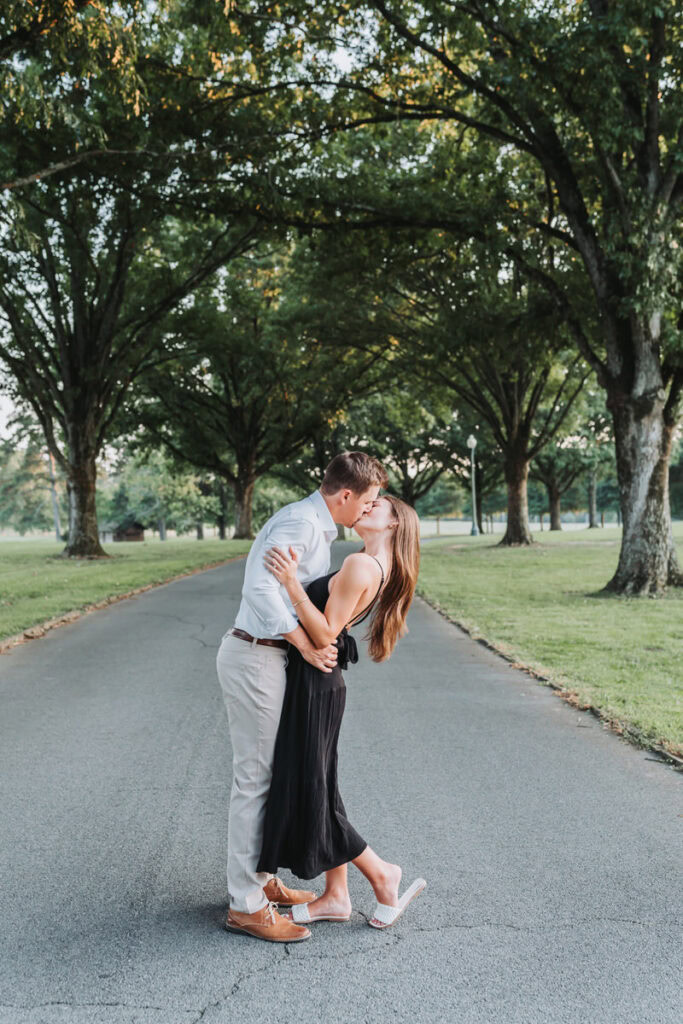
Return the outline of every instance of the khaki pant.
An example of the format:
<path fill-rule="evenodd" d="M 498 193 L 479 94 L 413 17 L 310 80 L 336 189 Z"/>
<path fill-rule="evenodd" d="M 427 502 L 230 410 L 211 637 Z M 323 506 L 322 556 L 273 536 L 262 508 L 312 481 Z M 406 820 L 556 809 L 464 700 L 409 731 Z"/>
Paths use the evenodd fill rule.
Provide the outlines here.
<path fill-rule="evenodd" d="M 230 802 L 228 833 L 227 878 L 231 909 L 252 914 L 268 904 L 262 888 L 272 876 L 255 870 L 260 855 L 265 807 L 271 780 L 274 749 L 284 696 L 286 680 L 285 669 L 287 654 L 285 649 L 253 644 L 228 634 L 223 637 L 217 656 L 216 664 L 227 712 L 233 753 L 233 779 Z"/>

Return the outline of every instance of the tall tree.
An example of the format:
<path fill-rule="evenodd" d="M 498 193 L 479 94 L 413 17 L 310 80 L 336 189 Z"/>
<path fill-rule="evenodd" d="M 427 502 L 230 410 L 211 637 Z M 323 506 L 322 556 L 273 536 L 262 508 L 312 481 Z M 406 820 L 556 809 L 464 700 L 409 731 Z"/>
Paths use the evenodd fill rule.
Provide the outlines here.
<path fill-rule="evenodd" d="M 0 259 L 4 280 L 0 287 L 0 307 L 4 329 L 0 354 L 15 376 L 20 394 L 32 407 L 43 428 L 48 446 L 67 476 L 69 493 L 69 537 L 65 553 L 72 555 L 103 555 L 98 539 L 95 502 L 96 461 L 131 382 L 148 367 L 171 354 L 180 343 L 158 330 L 159 321 L 220 266 L 252 244 L 253 228 L 250 224 L 220 224 L 211 218 L 195 224 L 183 238 L 166 223 L 162 229 L 156 209 L 141 209 L 125 187 L 109 190 L 110 205 L 93 201 L 99 183 L 80 171 L 78 184 L 66 182 L 53 202 L 26 201 L 26 211 L 36 248 L 25 247 L 16 240 Z"/>
<path fill-rule="evenodd" d="M 401 339 L 404 373 L 417 372 L 419 376 L 450 392 L 456 405 L 464 403 L 489 429 L 501 453 L 508 495 L 507 526 L 501 545 L 526 545 L 532 543 L 528 514 L 527 485 L 530 462 L 560 430 L 580 392 L 588 372 L 580 357 L 567 355 L 568 343 L 566 325 L 557 322 L 555 310 L 533 281 L 524 280 L 516 263 L 476 246 L 449 246 L 445 243 L 421 257 L 393 263 L 387 297 L 395 316 L 394 333 Z"/>
<path fill-rule="evenodd" d="M 159 451 L 148 451 L 143 454 L 122 452 L 115 470 L 98 493 L 98 506 L 102 517 L 119 525 L 128 521 L 139 521 L 143 526 L 158 529 L 160 540 L 166 540 L 169 527 L 183 533 L 192 527 L 208 508 L 196 474 L 180 468 Z"/>
<path fill-rule="evenodd" d="M 400 375 L 391 387 L 372 397 L 351 403 L 344 411 L 335 439 L 339 450 L 366 449 L 382 461 L 389 474 L 389 489 L 412 506 L 427 495 L 445 472 L 462 469 L 467 451 L 461 426 L 444 396 L 434 393 L 430 396 L 418 394 L 415 388 L 408 390 Z"/>
<path fill-rule="evenodd" d="M 585 472 L 586 466 L 584 452 L 577 439 L 562 438 L 551 443 L 541 453 L 537 454 L 531 465 L 531 476 L 541 482 L 546 489 L 551 531 L 562 531 L 561 516 L 561 499 L 572 487 L 577 479 Z"/>
<path fill-rule="evenodd" d="M 24 184 L 5 195 L 0 213 L 3 246 L 0 255 L 0 356 L 13 375 L 19 392 L 40 420 L 50 450 L 67 476 L 69 492 L 69 535 L 65 555 L 104 556 L 98 537 L 95 497 L 96 460 L 131 384 L 141 372 L 185 343 L 162 332 L 161 321 L 219 268 L 252 245 L 257 233 L 256 217 L 239 214 L 239 197 L 246 188 L 238 169 L 258 158 L 261 121 L 256 107 L 246 116 L 237 94 L 215 106 L 206 79 L 189 68 L 216 74 L 210 41 L 215 26 L 217 42 L 234 40 L 236 70 L 250 45 L 236 35 L 216 6 L 197 19 L 192 4 L 173 4 L 168 19 L 161 5 L 127 25 L 144 57 L 136 71 L 144 85 L 144 104 L 132 112 L 121 97 L 118 62 L 102 60 L 98 74 L 90 75 L 90 65 L 69 67 L 68 52 L 39 53 L 31 65 L 38 85 L 76 113 L 46 125 L 21 116 L 21 94 L 9 95 L 7 118 L 16 120 L 10 142 L 0 149 L 3 176 L 66 161 L 62 169 L 36 181 L 27 173 Z M 209 198 L 201 171 L 210 165 L 221 183 Z M 103 35 L 97 43 L 107 54 L 111 40 Z M 226 171 L 226 152 L 235 161 L 235 170 Z M 70 160 L 82 150 L 89 159 Z"/>
<path fill-rule="evenodd" d="M 140 107 L 142 83 L 137 71 L 138 41 L 134 26 L 143 12 L 143 0 L 123 0 L 116 4 L 94 3 L 90 0 L 35 0 L 5 0 L 0 18 L 0 92 L 4 99 L 0 111 L 0 130 L 5 129 L 8 139 L 19 127 L 36 126 L 43 132 L 70 124 L 83 137 L 88 135 L 89 113 L 83 105 L 69 102 L 62 83 L 46 83 L 41 72 L 46 66 L 58 69 L 62 76 L 78 82 L 93 76 L 106 75 L 111 96 L 134 114 Z M 0 189 L 12 189 L 55 173 L 88 158 L 88 150 L 76 149 L 58 159 L 54 152 L 43 151 L 33 166 L 17 154 L 17 163 L 3 162 Z M 105 141 L 100 136 L 98 147 Z"/>
<path fill-rule="evenodd" d="M 166 446 L 176 456 L 223 479 L 234 491 L 236 507 L 236 537 L 252 537 L 252 506 L 256 482 L 278 464 L 290 462 L 314 435 L 323 435 L 353 394 L 372 389 L 383 347 L 376 343 L 365 353 L 328 344 L 316 331 L 316 320 L 299 292 L 299 281 L 291 269 L 287 255 L 278 252 L 239 259 L 214 287 L 198 291 L 193 306 L 178 312 L 173 321 L 175 331 L 190 347 L 190 355 L 180 356 L 162 370 L 147 373 L 130 415 L 144 426 L 147 437 Z"/>
<path fill-rule="evenodd" d="M 546 488 L 551 530 L 561 530 L 561 501 L 564 495 L 569 494 L 579 478 L 591 473 L 598 462 L 611 461 L 604 444 L 611 441 L 610 421 L 605 407 L 604 392 L 591 381 L 587 381 L 562 429 L 549 445 L 533 459 L 530 470 L 531 476 Z"/>
<path fill-rule="evenodd" d="M 683 92 L 681 88 L 682 17 L 676 0 L 588 0 L 582 3 L 547 5 L 530 0 L 483 0 L 466 4 L 431 0 L 398 4 L 377 0 L 360 0 L 344 7 L 302 0 L 288 7 L 286 19 L 269 7 L 274 29 L 289 44 L 299 39 L 296 90 L 308 100 L 298 116 L 310 126 L 311 136 L 325 137 L 346 130 L 368 132 L 367 158 L 386 161 L 391 151 L 381 142 L 386 125 L 432 125 L 430 160 L 435 172 L 429 198 L 439 191 L 443 226 L 452 215 L 450 176 L 443 175 L 444 161 L 456 162 L 462 136 L 482 136 L 499 147 L 500 161 L 511 151 L 518 153 L 520 170 L 511 180 L 506 214 L 519 237 L 536 230 L 582 263 L 601 334 L 585 330 L 580 312 L 546 265 L 535 270 L 571 326 L 575 344 L 605 390 L 614 426 L 624 528 L 618 566 L 607 589 L 626 594 L 658 593 L 668 583 L 682 583 L 671 532 L 667 469 L 683 386 L 683 344 L 678 317 L 683 276 L 680 272 L 681 228 L 678 213 L 683 195 Z M 399 195 L 415 222 L 414 161 L 405 165 L 408 176 Z M 356 206 L 366 211 L 388 201 L 386 192 L 364 193 Z M 528 198 L 546 194 L 553 215 L 539 218 Z M 349 167 L 341 184 L 355 184 Z M 283 194 L 291 190 L 291 179 L 284 175 Z M 272 61 L 264 72 L 273 83 Z M 339 53 L 345 53 L 344 70 L 340 71 Z"/>

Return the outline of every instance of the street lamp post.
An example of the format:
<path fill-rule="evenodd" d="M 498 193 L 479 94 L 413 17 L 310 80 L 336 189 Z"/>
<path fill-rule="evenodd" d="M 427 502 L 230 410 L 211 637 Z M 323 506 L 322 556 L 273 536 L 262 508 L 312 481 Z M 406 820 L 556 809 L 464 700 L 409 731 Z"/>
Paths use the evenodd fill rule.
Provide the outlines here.
<path fill-rule="evenodd" d="M 479 532 L 476 521 L 476 496 L 475 473 L 475 449 L 478 441 L 474 435 L 470 435 L 467 440 L 467 446 L 470 450 L 471 458 L 472 511 L 472 519 L 471 536 L 478 536 Z"/>

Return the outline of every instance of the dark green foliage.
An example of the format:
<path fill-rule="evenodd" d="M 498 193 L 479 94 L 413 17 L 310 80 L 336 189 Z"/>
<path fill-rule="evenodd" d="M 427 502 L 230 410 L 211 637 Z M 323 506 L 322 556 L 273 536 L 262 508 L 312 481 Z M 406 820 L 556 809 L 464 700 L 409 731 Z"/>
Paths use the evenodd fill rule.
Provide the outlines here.
<path fill-rule="evenodd" d="M 278 464 L 289 464 L 313 438 L 324 436 L 353 396 L 374 387 L 382 341 L 373 342 L 366 353 L 338 343 L 320 329 L 320 319 L 302 298 L 299 276 L 289 251 L 263 251 L 234 261 L 230 269 L 213 288 L 199 290 L 192 305 L 178 312 L 168 325 L 176 337 L 182 338 L 187 353 L 146 374 L 130 417 L 143 425 L 151 442 L 164 444 L 175 456 L 228 482 L 234 491 L 237 508 L 237 536 L 248 536 L 252 533 L 251 512 L 255 483 Z"/>
<path fill-rule="evenodd" d="M 460 514 L 463 507 L 464 495 L 463 485 L 451 475 L 442 475 L 426 495 L 417 500 L 415 507 L 420 517 L 433 518 Z"/>
<path fill-rule="evenodd" d="M 33 417 L 27 412 L 17 412 L 9 422 L 5 436 L 0 441 L 0 528 L 9 528 L 21 534 L 34 531 L 55 530 L 50 461 L 39 426 Z M 65 482 L 58 469 L 55 475 L 55 492 L 61 529 L 67 520 Z"/>

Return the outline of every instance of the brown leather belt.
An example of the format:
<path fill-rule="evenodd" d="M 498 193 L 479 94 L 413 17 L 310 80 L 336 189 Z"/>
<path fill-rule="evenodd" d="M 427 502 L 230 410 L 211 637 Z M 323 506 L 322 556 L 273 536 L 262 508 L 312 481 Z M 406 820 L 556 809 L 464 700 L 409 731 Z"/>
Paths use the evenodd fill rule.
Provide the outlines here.
<path fill-rule="evenodd" d="M 256 644 L 261 645 L 280 648 L 287 649 L 289 645 L 287 641 L 276 639 L 256 639 Z M 233 628 L 230 632 L 231 635 L 248 642 L 253 643 L 255 638 L 253 637 L 247 632 L 240 629 Z"/>

